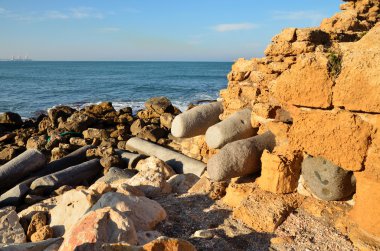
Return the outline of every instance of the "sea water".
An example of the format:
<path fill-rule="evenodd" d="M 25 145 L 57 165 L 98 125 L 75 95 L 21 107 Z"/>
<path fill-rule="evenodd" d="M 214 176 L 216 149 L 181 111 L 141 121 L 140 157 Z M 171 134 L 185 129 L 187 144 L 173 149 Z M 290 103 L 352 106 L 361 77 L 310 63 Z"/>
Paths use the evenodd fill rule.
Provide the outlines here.
<path fill-rule="evenodd" d="M 142 108 L 144 103 L 148 98 L 156 96 L 166 96 L 178 107 L 183 111 L 190 103 L 202 100 L 213 100 L 218 97 L 220 89 L 226 88 L 227 84 L 226 76 L 231 68 L 232 62 L 45 62 L 34 61 L 30 62 L 0 62 L 0 113 L 8 111 L 16 112 L 25 118 L 35 116 L 49 108 L 59 105 L 67 105 L 77 108 L 81 108 L 87 105 L 104 101 L 111 101 L 116 109 L 129 106 L 135 111 Z"/>

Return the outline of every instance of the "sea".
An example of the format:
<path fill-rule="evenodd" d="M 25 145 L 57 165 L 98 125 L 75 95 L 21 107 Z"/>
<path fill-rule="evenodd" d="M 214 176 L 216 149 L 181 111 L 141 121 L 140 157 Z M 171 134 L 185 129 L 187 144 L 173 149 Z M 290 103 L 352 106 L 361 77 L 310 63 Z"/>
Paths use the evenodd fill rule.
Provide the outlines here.
<path fill-rule="evenodd" d="M 38 61 L 22 62 L 2 61 L 0 65 L 0 113 L 10 111 L 18 113 L 24 118 L 35 117 L 53 107 L 60 105 L 67 105 L 79 109 L 87 105 L 98 103 L 104 101 L 111 101 L 116 110 L 129 106 L 135 111 L 143 108 L 145 101 L 151 97 L 160 96 L 167 96 L 181 111 L 186 110 L 189 103 L 197 103 L 218 98 L 220 89 L 226 88 L 227 84 L 226 76 L 231 68 L 232 62 L 66 62 L 46 62 Z"/>

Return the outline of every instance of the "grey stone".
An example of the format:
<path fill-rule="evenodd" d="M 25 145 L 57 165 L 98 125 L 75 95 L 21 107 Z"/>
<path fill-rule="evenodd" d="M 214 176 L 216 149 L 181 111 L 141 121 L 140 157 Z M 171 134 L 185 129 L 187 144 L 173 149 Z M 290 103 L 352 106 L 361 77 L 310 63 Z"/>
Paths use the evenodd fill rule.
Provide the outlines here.
<path fill-rule="evenodd" d="M 173 176 L 168 180 L 166 181 L 171 185 L 172 189 L 172 193 L 173 192 L 180 194 L 187 193 L 187 192 L 195 183 L 199 181 L 200 178 L 197 176 L 193 174 L 178 174 Z"/>
<path fill-rule="evenodd" d="M 80 185 L 82 182 L 91 180 L 103 169 L 98 159 L 94 159 L 89 161 L 88 161 L 78 165 L 70 167 L 61 171 L 50 174 L 37 179 L 32 183 L 30 187 L 34 194 L 38 194 L 45 193 L 43 194 L 49 193 L 53 191 L 63 185 L 69 185 L 73 186 Z"/>
<path fill-rule="evenodd" d="M 147 156 L 141 154 L 137 154 L 121 150 L 117 149 L 116 152 L 120 156 L 122 160 L 126 165 L 130 169 L 134 169 L 139 161 L 143 159 L 147 158 Z"/>
<path fill-rule="evenodd" d="M 202 162 L 191 158 L 179 153 L 147 141 L 137 138 L 130 138 L 126 144 L 127 148 L 131 149 L 145 155 L 154 156 L 164 161 L 174 169 L 176 173 L 192 173 L 198 176 L 202 175 L 206 167 L 206 165 Z"/>
<path fill-rule="evenodd" d="M 206 141 L 207 145 L 211 148 L 218 149 L 222 147 L 228 143 L 238 140 L 247 138 L 255 136 L 258 130 L 251 126 L 251 109 L 245 109 L 235 113 L 226 119 L 210 127 L 206 132 Z"/>
<path fill-rule="evenodd" d="M 51 238 L 46 240 L 38 242 L 33 242 L 18 244 L 12 244 L 1 247 L 1 243 L 0 246 L 1 250 L 4 251 L 41 251 L 54 250 L 58 250 L 60 246 L 63 241 L 63 238 Z"/>
<path fill-rule="evenodd" d="M 0 209 L 0 243 L 5 243 L 3 244 L 12 243 L 22 243 L 26 242 L 26 236 L 22 227 L 20 223 L 19 222 L 19 218 L 16 212 L 14 207 L 5 207 L 7 208 Z"/>
<path fill-rule="evenodd" d="M 209 159 L 207 166 L 207 170 L 210 178 L 215 181 L 221 181 L 236 177 L 252 174 L 259 171 L 261 166 L 261 162 L 260 159 L 263 151 L 266 149 L 272 151 L 275 145 L 275 136 L 269 131 L 265 133 L 246 139 L 240 140 L 230 143 L 225 146 L 216 154 Z"/>
<path fill-rule="evenodd" d="M 0 196 L 0 206 L 17 206 L 23 202 L 25 196 L 30 188 L 29 188 L 33 181 L 39 178 L 50 174 L 56 172 L 60 171 L 72 166 L 77 165 L 85 161 L 86 161 L 86 151 L 95 146 L 85 146 L 80 148 L 66 156 L 61 159 L 54 161 L 50 162 L 46 167 L 34 173 L 25 180 L 15 186 Z"/>
<path fill-rule="evenodd" d="M 320 157 L 313 157 L 308 155 L 304 160 L 302 164 L 302 174 L 304 181 L 304 187 L 308 190 L 314 195 L 320 199 L 328 201 L 341 200 L 350 196 L 355 192 L 355 182 L 353 172 L 345 170 L 325 159 Z"/>
<path fill-rule="evenodd" d="M 96 182 L 103 182 L 109 184 L 110 184 L 118 180 L 125 179 L 130 179 L 137 173 L 132 170 L 125 170 L 115 167 L 111 167 L 107 173 L 106 174 L 106 175 L 98 179 Z"/>
<path fill-rule="evenodd" d="M 171 132 L 174 136 L 179 138 L 183 137 L 187 138 L 205 134 L 208 128 L 213 125 L 220 121 L 219 116 L 223 111 L 223 106 L 221 102 L 215 102 L 209 104 L 198 106 L 187 111 L 175 117 L 172 124 Z"/>
<path fill-rule="evenodd" d="M 0 166 L 0 191 L 11 187 L 17 184 L 21 180 L 31 173 L 40 169 L 44 167 L 46 162 L 46 158 L 44 154 L 37 150 L 34 149 L 30 150 L 26 150 L 26 151 L 4 165 Z"/>

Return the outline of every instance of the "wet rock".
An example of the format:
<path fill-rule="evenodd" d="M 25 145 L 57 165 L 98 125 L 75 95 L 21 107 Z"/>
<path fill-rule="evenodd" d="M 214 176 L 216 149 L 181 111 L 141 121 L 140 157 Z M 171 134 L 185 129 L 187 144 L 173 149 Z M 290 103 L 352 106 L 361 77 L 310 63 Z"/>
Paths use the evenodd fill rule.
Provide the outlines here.
<path fill-rule="evenodd" d="M 340 200 L 346 198 L 351 195 L 355 192 L 355 182 L 354 178 L 353 173 L 345 170 L 335 165 L 331 162 L 323 158 L 314 158 L 311 156 L 307 156 L 304 160 L 302 164 L 302 174 L 304 181 L 304 186 L 310 191 L 317 197 L 323 200 Z"/>
<path fill-rule="evenodd" d="M 59 250 L 75 250 L 81 246 L 93 243 L 96 245 L 90 250 L 97 250 L 96 247 L 100 248 L 103 243 L 112 243 L 125 242 L 132 245 L 137 244 L 137 235 L 132 221 L 126 216 L 111 208 L 106 207 L 88 213 L 73 226 L 61 246 Z"/>
<path fill-rule="evenodd" d="M 22 243 L 26 242 L 26 237 L 23 229 L 19 222 L 19 218 L 16 212 L 14 207 L 8 207 L 6 208 L 0 209 L 0 243 Z"/>
<path fill-rule="evenodd" d="M 165 210 L 161 206 L 160 204 L 155 201 L 149 199 L 145 197 L 135 196 L 127 196 L 120 193 L 110 192 L 103 195 L 98 201 L 91 209 L 91 212 L 101 208 L 108 207 L 115 209 L 129 217 L 132 220 L 137 231 L 146 231 L 151 230 L 160 222 L 165 219 L 167 215 Z"/>

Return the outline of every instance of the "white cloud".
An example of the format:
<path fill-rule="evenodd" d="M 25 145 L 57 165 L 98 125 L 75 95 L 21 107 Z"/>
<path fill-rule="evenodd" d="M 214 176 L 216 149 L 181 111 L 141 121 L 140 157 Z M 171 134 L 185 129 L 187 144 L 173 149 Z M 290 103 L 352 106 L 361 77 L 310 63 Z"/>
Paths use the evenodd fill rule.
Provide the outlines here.
<path fill-rule="evenodd" d="M 325 16 L 323 14 L 316 11 L 275 11 L 273 15 L 273 18 L 279 20 L 310 20 L 314 22 L 318 22 L 322 20 Z"/>
<path fill-rule="evenodd" d="M 66 14 L 58 11 L 47 11 L 44 16 L 47 19 L 66 19 L 70 18 L 69 15 Z"/>
<path fill-rule="evenodd" d="M 70 11 L 69 15 L 71 18 L 78 19 L 85 19 L 89 18 L 102 19 L 104 18 L 104 14 L 93 9 L 94 8 L 84 7 L 80 7 L 78 8 L 74 8 L 70 9 Z"/>
<path fill-rule="evenodd" d="M 244 30 L 249 30 L 259 27 L 255 24 L 251 23 L 233 23 L 229 24 L 220 24 L 213 27 L 212 27 L 215 31 L 220 32 L 226 32 Z"/>

